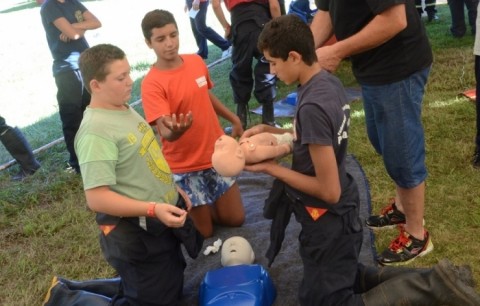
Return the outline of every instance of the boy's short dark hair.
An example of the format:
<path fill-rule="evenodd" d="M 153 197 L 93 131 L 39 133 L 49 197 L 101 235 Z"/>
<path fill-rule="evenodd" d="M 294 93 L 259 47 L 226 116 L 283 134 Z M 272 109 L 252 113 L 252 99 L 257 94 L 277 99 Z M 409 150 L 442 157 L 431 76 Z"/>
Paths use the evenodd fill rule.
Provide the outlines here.
<path fill-rule="evenodd" d="M 293 14 L 289 14 L 278 17 L 270 21 L 266 24 L 259 37 L 257 47 L 263 53 L 266 49 L 272 57 L 279 58 L 285 61 L 288 60 L 289 52 L 294 51 L 302 55 L 303 60 L 307 65 L 311 65 L 318 60 L 315 51 L 313 35 L 308 25 L 297 16 Z"/>
<path fill-rule="evenodd" d="M 112 62 L 118 60 L 123 60 L 126 56 L 123 50 L 111 44 L 100 44 L 87 49 L 81 53 L 79 60 L 79 66 L 85 87 L 91 94 L 90 82 L 94 79 L 98 81 L 104 81 L 109 72 L 108 65 Z"/>
<path fill-rule="evenodd" d="M 164 27 L 166 25 L 170 24 L 174 24 L 178 30 L 178 27 L 175 19 L 172 13 L 169 12 L 169 11 L 156 9 L 151 11 L 146 14 L 142 20 L 141 25 L 144 37 L 149 41 L 150 41 L 152 34 L 152 29 Z"/>

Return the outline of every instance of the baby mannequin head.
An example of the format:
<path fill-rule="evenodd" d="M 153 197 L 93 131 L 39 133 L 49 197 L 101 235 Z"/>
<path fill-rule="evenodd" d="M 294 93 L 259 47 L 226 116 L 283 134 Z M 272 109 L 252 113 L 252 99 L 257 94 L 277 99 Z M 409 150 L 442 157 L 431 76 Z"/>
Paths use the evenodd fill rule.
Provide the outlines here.
<path fill-rule="evenodd" d="M 245 238 L 238 236 L 233 236 L 224 241 L 221 252 L 221 262 L 222 266 L 231 266 L 245 264 L 251 264 L 255 261 L 255 256 L 252 248 L 249 242 Z"/>
<path fill-rule="evenodd" d="M 214 152 L 212 156 L 212 164 L 215 170 L 220 174 L 227 177 L 235 176 L 239 174 L 243 169 L 245 165 L 245 155 L 237 141 L 232 137 L 226 135 L 222 135 L 216 140 L 215 145 Z"/>

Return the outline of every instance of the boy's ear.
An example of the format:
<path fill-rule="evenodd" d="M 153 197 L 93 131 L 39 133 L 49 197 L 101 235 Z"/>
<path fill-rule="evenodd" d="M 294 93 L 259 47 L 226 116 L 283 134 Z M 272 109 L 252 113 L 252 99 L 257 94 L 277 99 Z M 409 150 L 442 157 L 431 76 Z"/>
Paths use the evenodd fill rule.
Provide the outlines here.
<path fill-rule="evenodd" d="M 297 62 L 302 60 L 302 57 L 298 52 L 294 51 L 290 51 L 289 53 L 289 57 L 291 57 L 293 61 L 293 62 Z"/>
<path fill-rule="evenodd" d="M 100 88 L 99 83 L 96 79 L 92 79 L 90 82 L 90 87 L 92 92 L 94 92 L 98 90 Z"/>

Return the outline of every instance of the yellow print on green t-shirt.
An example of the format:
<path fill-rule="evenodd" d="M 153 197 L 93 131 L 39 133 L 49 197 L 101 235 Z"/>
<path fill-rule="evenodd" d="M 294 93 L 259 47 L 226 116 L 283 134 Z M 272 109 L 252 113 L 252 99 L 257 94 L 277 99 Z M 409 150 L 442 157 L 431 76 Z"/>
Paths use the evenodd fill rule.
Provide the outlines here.
<path fill-rule="evenodd" d="M 155 138 L 153 131 L 149 126 L 144 123 L 138 125 L 138 129 L 143 135 L 140 148 L 139 154 L 146 159 L 149 168 L 155 176 L 163 182 L 167 184 L 173 184 L 173 180 L 170 169 L 162 153 L 159 145 Z"/>

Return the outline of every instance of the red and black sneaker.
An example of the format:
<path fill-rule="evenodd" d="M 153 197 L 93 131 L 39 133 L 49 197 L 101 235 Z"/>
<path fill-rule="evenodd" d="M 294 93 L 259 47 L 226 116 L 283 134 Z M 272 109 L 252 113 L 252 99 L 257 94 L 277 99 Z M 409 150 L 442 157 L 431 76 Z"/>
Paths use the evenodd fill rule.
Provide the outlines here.
<path fill-rule="evenodd" d="M 417 239 L 404 230 L 404 226 L 400 226 L 400 234 L 396 239 L 392 241 L 389 247 L 383 252 L 378 260 L 381 265 L 402 265 L 407 264 L 411 262 L 418 257 L 421 257 L 431 252 L 434 247 L 430 237 L 428 231 L 424 230 L 424 239 L 422 240 Z"/>
<path fill-rule="evenodd" d="M 405 216 L 402 212 L 398 210 L 395 204 L 395 199 L 391 198 L 388 205 L 381 210 L 380 215 L 374 215 L 367 218 L 365 222 L 367 226 L 373 229 L 384 229 L 396 227 L 396 226 L 405 224 L 406 220 Z"/>

